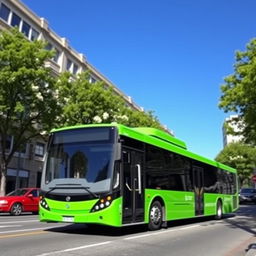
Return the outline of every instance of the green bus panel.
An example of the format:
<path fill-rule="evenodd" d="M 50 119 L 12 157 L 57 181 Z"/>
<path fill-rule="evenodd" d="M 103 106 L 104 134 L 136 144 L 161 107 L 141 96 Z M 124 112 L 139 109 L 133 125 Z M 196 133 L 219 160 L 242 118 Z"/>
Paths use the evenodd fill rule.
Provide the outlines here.
<path fill-rule="evenodd" d="M 65 217 L 69 217 L 74 218 L 72 223 L 92 223 L 105 225 L 109 225 L 119 227 L 122 225 L 122 199 L 121 197 L 112 201 L 111 205 L 104 209 L 94 212 L 90 212 L 93 207 L 98 200 L 93 200 L 77 202 L 62 202 L 49 199 L 46 199 L 48 205 L 51 210 L 46 210 L 40 205 L 39 217 L 41 222 L 45 222 L 49 221 L 54 222 L 68 222 L 70 221 L 65 221 Z"/>
<path fill-rule="evenodd" d="M 145 192 L 145 222 L 148 222 L 149 217 L 148 215 L 150 207 L 150 206 L 155 199 L 158 198 L 163 201 L 165 208 L 165 220 L 169 221 L 170 220 L 174 220 L 186 218 L 191 218 L 195 216 L 194 197 L 194 192 L 190 192 L 170 191 L 164 190 L 146 189 Z"/>
<path fill-rule="evenodd" d="M 189 218 L 197 217 L 195 213 L 195 192 L 168 191 L 151 189 L 145 189 L 145 222 L 148 223 L 149 217 L 148 215 L 151 203 L 156 199 L 163 201 L 165 218 L 164 219 L 168 221 Z M 216 194 L 204 193 L 203 202 L 204 206 L 203 212 L 203 216 L 214 216 L 216 213 L 217 200 L 218 202 L 219 198 L 222 202 L 223 214 L 231 213 L 238 209 L 237 195 L 230 195 Z"/>

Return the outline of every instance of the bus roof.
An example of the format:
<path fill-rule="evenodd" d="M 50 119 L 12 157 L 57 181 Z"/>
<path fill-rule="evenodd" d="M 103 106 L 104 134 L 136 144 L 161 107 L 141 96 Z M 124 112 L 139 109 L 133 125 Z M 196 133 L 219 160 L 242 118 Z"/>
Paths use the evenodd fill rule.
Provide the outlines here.
<path fill-rule="evenodd" d="M 116 127 L 120 135 L 124 135 L 159 147 L 166 149 L 190 158 L 196 160 L 215 166 L 215 167 L 227 170 L 231 172 L 236 172 L 236 170 L 230 167 L 218 162 L 209 159 L 189 151 L 184 141 L 178 139 L 167 133 L 158 129 L 145 127 L 130 128 L 121 124 L 112 123 L 110 124 L 96 124 L 80 125 L 64 127 L 51 130 L 51 133 L 68 130 L 77 129 L 87 128 L 100 127 Z"/>

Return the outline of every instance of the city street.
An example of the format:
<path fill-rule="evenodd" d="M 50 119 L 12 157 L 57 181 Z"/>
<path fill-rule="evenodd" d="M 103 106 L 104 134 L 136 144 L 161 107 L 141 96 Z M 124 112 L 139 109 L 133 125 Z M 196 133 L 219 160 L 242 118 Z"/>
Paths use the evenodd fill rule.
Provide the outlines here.
<path fill-rule="evenodd" d="M 5 214 L 0 214 L 0 240 L 1 256 L 13 256 L 24 255 L 28 256 L 67 255 L 88 255 L 92 256 L 107 255 L 117 256 L 124 255 L 130 256 L 147 255 L 175 256 L 179 255 L 202 256 L 241 256 L 246 254 L 246 250 L 248 246 L 256 242 L 255 236 L 256 228 L 256 205 L 242 205 L 240 209 L 236 214 L 227 216 L 221 221 L 216 221 L 209 218 L 203 218 L 192 220 L 170 222 L 167 229 L 163 229 L 153 232 L 148 231 L 145 226 L 135 226 L 118 229 L 100 226 L 89 226 L 78 224 L 64 224 L 52 223 L 50 224 L 37 222 L 38 215 L 25 214 L 16 217 Z"/>

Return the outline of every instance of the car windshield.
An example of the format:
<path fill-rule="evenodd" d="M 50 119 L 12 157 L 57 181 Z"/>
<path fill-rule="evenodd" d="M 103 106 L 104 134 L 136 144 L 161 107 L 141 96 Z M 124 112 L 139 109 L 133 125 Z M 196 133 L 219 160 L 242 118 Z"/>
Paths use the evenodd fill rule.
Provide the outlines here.
<path fill-rule="evenodd" d="M 88 132 L 87 129 L 71 130 L 58 133 L 55 134 L 49 149 L 48 154 L 46 168 L 45 181 L 46 185 L 52 181 L 58 179 L 83 179 L 85 186 L 90 188 L 90 191 L 97 192 L 105 191 L 109 190 L 112 172 L 113 152 L 114 145 L 109 138 L 109 128 L 104 128 L 105 130 L 97 128 Z"/>
<path fill-rule="evenodd" d="M 22 196 L 26 194 L 28 190 L 24 189 L 18 189 L 14 191 L 13 191 L 6 195 L 9 196 Z"/>
<path fill-rule="evenodd" d="M 256 190 L 251 188 L 243 188 L 245 189 L 241 189 L 241 193 L 256 193 Z"/>

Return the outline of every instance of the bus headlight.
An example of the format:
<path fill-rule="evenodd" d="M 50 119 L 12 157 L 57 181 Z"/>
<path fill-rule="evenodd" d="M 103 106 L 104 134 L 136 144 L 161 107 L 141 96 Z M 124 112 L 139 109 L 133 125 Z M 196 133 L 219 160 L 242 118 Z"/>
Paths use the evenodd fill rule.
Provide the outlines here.
<path fill-rule="evenodd" d="M 50 209 L 45 199 L 44 198 L 40 198 L 40 204 L 44 209 L 49 210 L 50 210 Z"/>
<path fill-rule="evenodd" d="M 106 208 L 110 206 L 112 202 L 112 198 L 111 196 L 107 196 L 107 197 L 102 198 L 98 201 L 97 202 L 93 207 L 91 211 L 91 212 L 95 212 Z"/>

